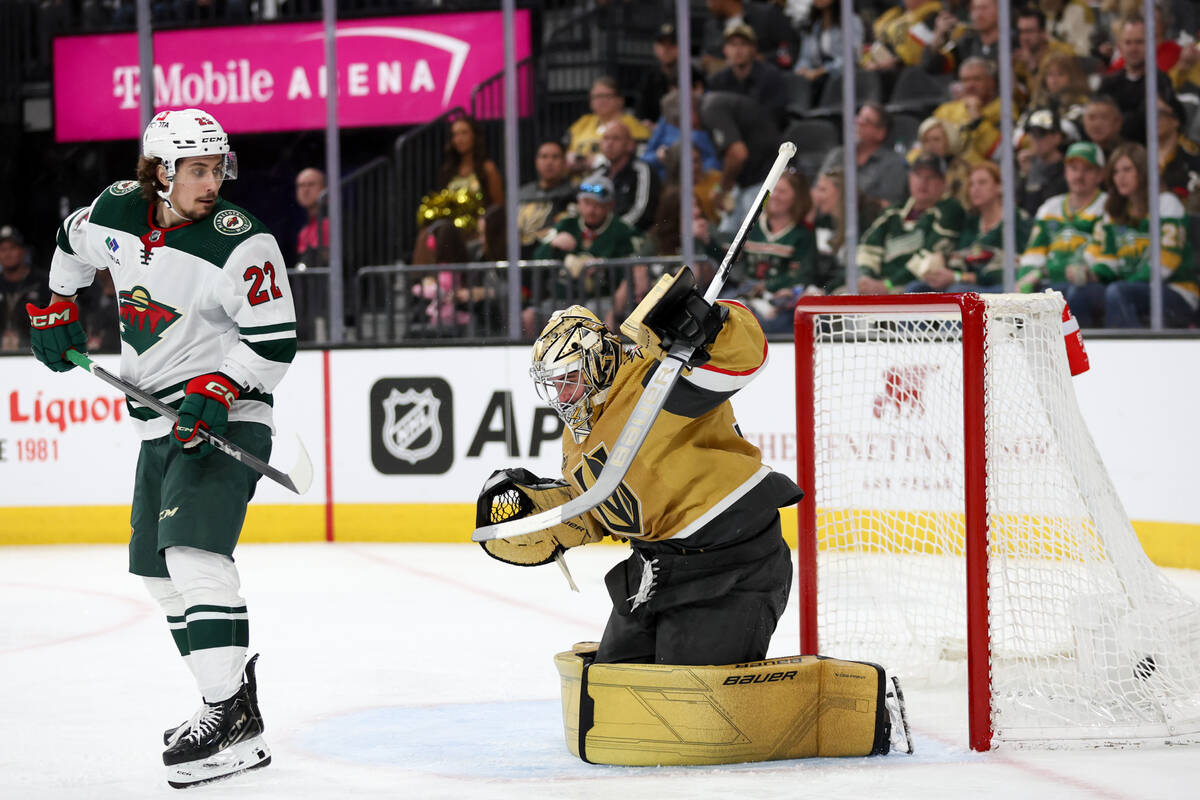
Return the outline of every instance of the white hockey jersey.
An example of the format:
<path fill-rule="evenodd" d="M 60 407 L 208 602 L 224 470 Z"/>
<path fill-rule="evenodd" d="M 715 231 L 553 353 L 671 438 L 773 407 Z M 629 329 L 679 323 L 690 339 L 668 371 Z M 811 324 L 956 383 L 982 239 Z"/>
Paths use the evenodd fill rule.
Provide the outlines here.
<path fill-rule="evenodd" d="M 230 410 L 229 421 L 252 421 L 272 426 L 272 394 L 297 352 L 295 312 L 283 258 L 275 239 L 258 219 L 221 198 L 210 216 L 202 221 L 160 229 L 153 218 L 153 207 L 142 198 L 137 181 L 120 181 L 107 188 L 89 207 L 76 210 L 60 227 L 50 273 L 50 289 L 66 297 L 91 284 L 97 269 L 109 269 L 118 296 L 122 346 L 120 375 L 126 380 L 176 408 L 182 400 L 186 383 L 195 376 L 220 371 L 245 388 Z M 157 438 L 169 433 L 172 425 L 150 408 L 126 398 L 141 439 Z"/>

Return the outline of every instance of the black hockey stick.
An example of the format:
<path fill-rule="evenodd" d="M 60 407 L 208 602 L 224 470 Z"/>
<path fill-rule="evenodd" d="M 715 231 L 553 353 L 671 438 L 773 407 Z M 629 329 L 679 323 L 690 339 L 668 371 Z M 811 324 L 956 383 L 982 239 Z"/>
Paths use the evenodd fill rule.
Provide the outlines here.
<path fill-rule="evenodd" d="M 273 467 L 227 439 L 202 428 L 197 428 L 197 434 L 221 452 L 235 459 L 257 472 L 298 494 L 304 494 L 311 485 L 313 474 L 311 461 L 302 443 L 298 439 L 299 449 L 296 464 L 286 473 Z M 67 359 L 171 421 L 177 420 L 178 412 L 167 404 L 95 364 L 89 357 L 72 349 L 64 353 Z"/>
<path fill-rule="evenodd" d="M 578 496 L 555 508 L 533 515 L 477 528 L 472 535 L 472 541 L 480 542 L 537 532 L 582 514 L 603 503 L 617 488 L 627 472 L 676 382 L 682 369 L 691 357 L 694 348 L 681 344 L 672 347 L 654 372 L 614 445 L 613 451 L 593 485 Z M 750 229 L 764 207 L 768 197 L 797 150 L 793 143 L 785 141 L 779 148 L 777 157 L 755 200 L 754 204 L 736 234 L 704 297 L 709 304 L 715 301 L 743 247 Z"/>

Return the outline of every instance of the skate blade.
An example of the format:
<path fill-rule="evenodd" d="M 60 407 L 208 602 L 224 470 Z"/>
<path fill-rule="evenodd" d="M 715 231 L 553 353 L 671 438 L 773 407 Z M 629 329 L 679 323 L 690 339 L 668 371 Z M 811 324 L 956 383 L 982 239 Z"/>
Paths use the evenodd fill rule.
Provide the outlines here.
<path fill-rule="evenodd" d="M 185 788 L 223 779 L 242 772 L 267 766 L 271 760 L 271 753 L 262 736 L 257 736 L 251 739 L 240 742 L 209 757 L 168 767 L 167 783 L 174 788 Z"/>
<path fill-rule="evenodd" d="M 910 755 L 914 753 L 911 734 L 907 719 L 904 696 L 897 678 L 889 678 L 894 690 L 886 692 L 885 699 L 885 705 L 889 714 L 891 725 L 890 748 L 892 752 L 903 752 Z"/>

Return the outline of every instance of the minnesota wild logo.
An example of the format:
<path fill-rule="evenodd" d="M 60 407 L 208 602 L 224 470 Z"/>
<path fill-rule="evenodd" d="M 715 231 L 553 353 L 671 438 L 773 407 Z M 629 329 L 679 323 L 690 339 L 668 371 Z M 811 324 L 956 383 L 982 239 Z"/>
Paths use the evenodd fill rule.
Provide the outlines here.
<path fill-rule="evenodd" d="M 643 533 L 642 522 L 642 506 L 639 498 L 623 481 L 608 499 L 595 509 L 605 525 L 613 532 L 619 534 L 639 535 Z M 608 454 L 604 446 L 600 445 L 592 453 L 584 455 L 582 461 L 573 474 L 579 484 L 587 488 L 593 484 L 606 463 Z"/>
<path fill-rule="evenodd" d="M 125 180 L 116 182 L 109 187 L 109 192 L 115 196 L 119 196 L 124 195 L 139 189 L 140 185 L 137 181 L 129 180 Z"/>
<path fill-rule="evenodd" d="M 182 316 L 177 309 L 155 301 L 144 287 L 136 286 L 129 290 L 119 291 L 119 315 L 122 339 L 133 347 L 140 356 L 160 340 L 164 332 Z"/>
<path fill-rule="evenodd" d="M 214 216 L 214 226 L 218 232 L 227 235 L 239 235 L 251 229 L 251 222 L 245 215 L 236 210 L 227 209 L 219 212 Z"/>

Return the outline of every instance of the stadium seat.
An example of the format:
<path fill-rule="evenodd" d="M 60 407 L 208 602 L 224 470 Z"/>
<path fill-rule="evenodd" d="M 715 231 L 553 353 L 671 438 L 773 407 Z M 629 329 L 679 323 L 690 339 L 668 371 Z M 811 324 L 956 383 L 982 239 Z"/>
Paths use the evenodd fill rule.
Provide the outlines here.
<path fill-rule="evenodd" d="M 804 116 L 808 117 L 826 118 L 841 116 L 842 109 L 843 75 L 831 75 L 826 81 L 818 101 Z M 883 98 L 882 83 L 878 73 L 858 68 L 855 73 L 856 106 L 860 106 L 863 102 L 870 101 L 880 102 Z"/>
<path fill-rule="evenodd" d="M 789 125 L 783 136 L 784 140 L 793 142 L 797 147 L 797 153 L 794 159 L 794 165 L 812 181 L 815 177 L 828 153 L 840 144 L 840 132 L 837 126 L 827 119 L 814 119 L 798 120 Z"/>
<path fill-rule="evenodd" d="M 782 72 L 786 89 L 787 101 L 785 109 L 788 116 L 797 118 L 805 115 L 811 107 L 813 102 L 812 91 L 812 83 L 808 78 L 790 71 Z"/>
<path fill-rule="evenodd" d="M 917 142 L 918 130 L 923 118 L 908 114 L 892 114 L 891 119 L 891 132 L 884 145 L 906 151 Z"/>
<path fill-rule="evenodd" d="M 951 99 L 947 80 L 942 77 L 931 75 L 918 66 L 910 66 L 901 71 L 897 78 L 887 109 L 893 113 L 914 113 L 922 116 L 926 115 L 940 104 Z"/>

